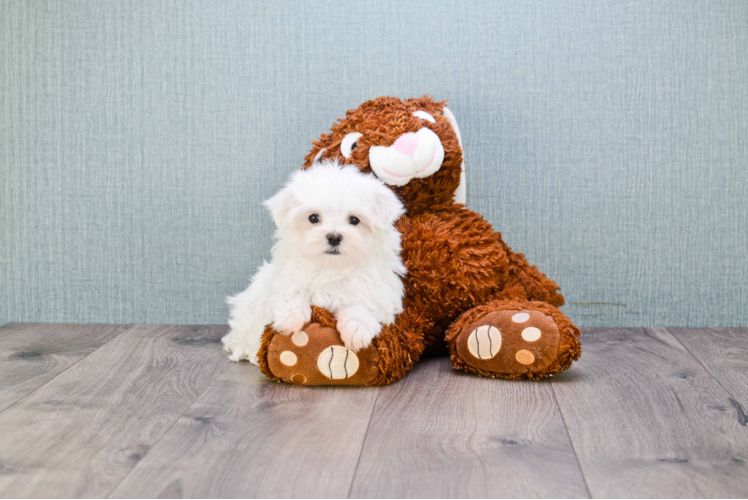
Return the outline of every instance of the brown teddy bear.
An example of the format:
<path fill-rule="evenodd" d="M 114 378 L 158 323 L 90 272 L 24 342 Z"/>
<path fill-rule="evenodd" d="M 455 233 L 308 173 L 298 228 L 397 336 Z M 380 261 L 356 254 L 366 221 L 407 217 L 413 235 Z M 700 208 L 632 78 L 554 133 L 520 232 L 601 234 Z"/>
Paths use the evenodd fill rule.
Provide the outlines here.
<path fill-rule="evenodd" d="M 335 328 L 335 318 L 330 312 L 313 306 L 312 322 L 292 336 L 280 335 L 267 326 L 257 358 L 263 373 L 274 380 L 309 385 L 386 385 L 403 377 L 426 350 L 437 350 L 447 344 L 453 367 L 487 377 L 540 379 L 566 370 L 580 355 L 579 330 L 557 307 L 565 303 L 558 286 L 518 253 L 513 252 L 486 220 L 464 206 L 464 167 L 460 135 L 454 116 L 443 103 L 426 96 L 415 99 L 381 97 L 364 103 L 334 124 L 330 133 L 321 135 L 306 158 L 305 169 L 320 159 L 334 159 L 375 174 L 392 188 L 404 203 L 407 211 L 397 226 L 402 235 L 402 257 L 406 267 L 404 309 L 393 324 L 385 326 L 370 347 L 356 352 L 345 348 Z"/>

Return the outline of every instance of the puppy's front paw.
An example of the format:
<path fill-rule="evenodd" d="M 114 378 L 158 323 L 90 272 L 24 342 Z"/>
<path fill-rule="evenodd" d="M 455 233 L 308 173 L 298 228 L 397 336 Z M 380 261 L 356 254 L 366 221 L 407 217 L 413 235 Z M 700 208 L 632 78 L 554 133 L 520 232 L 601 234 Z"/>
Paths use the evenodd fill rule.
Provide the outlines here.
<path fill-rule="evenodd" d="M 222 343 L 225 351 L 230 352 L 229 359 L 231 361 L 238 362 L 246 359 L 253 364 L 258 365 L 257 357 L 257 353 L 259 349 L 259 345 L 253 342 L 245 335 L 240 334 L 237 330 L 232 329 L 229 333 L 222 338 Z"/>
<path fill-rule="evenodd" d="M 337 329 L 340 334 L 341 339 L 347 348 L 357 351 L 364 349 L 371 345 L 372 341 L 378 334 L 381 330 L 381 325 L 365 308 L 353 307 L 339 310 L 337 314 Z"/>
<path fill-rule="evenodd" d="M 291 302 L 285 302 L 280 304 L 274 308 L 274 320 L 272 325 L 274 329 L 281 333 L 288 335 L 300 331 L 303 326 L 311 321 L 311 315 L 312 313 L 310 305 L 300 301 L 295 301 Z"/>

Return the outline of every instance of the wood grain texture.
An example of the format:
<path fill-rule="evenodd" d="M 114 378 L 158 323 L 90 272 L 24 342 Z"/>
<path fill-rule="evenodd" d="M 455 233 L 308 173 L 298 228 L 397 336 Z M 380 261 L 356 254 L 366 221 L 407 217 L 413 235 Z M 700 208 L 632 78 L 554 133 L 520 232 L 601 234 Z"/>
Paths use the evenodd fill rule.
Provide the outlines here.
<path fill-rule="evenodd" d="M 0 328 L 1 376 L 0 387 L 34 387 L 0 414 L 0 497 L 514 497 L 660 497 L 745 497 L 748 493 L 748 424 L 744 410 L 746 385 L 746 330 L 587 329 L 583 335 L 584 355 L 569 371 L 543 382 L 489 380 L 453 371 L 446 359 L 423 360 L 407 378 L 387 388 L 307 388 L 270 382 L 248 364 L 228 363 L 218 341 L 227 327 L 194 327 L 13 324 Z M 36 366 L 20 361 L 42 358 Z"/>
<path fill-rule="evenodd" d="M 571 370 L 553 379 L 552 384 L 592 497 L 743 497 L 748 495 L 748 431 L 735 417 L 729 394 L 688 352 L 666 329 L 594 329 L 584 331 L 583 343 L 584 354 Z"/>
<path fill-rule="evenodd" d="M 713 329 L 702 328 L 698 329 L 668 329 L 686 348 L 720 383 L 733 397 L 733 405 L 738 415 L 743 415 L 742 419 L 746 422 L 746 414 L 748 414 L 748 328 L 725 328 Z"/>
<path fill-rule="evenodd" d="M 124 332 L 39 389 L 0 414 L 0 429 L 13 431 L 0 433 L 0 496 L 17 497 L 43 496 L 66 497 L 105 497 L 126 475 L 213 380 L 228 362 L 218 342 L 226 327 L 191 327 L 137 326 Z"/>
<path fill-rule="evenodd" d="M 587 497 L 585 485 L 549 383 L 485 379 L 453 370 L 448 359 L 422 360 L 410 375 L 395 385 L 382 388 L 371 422 L 351 493 L 352 497 Z"/>
<path fill-rule="evenodd" d="M 212 385 L 184 415 L 113 493 L 114 497 L 345 497 L 348 493 L 379 388 L 305 387 L 270 382 L 252 365 L 231 363 Z"/>
<path fill-rule="evenodd" d="M 4 409 L 44 384 L 128 328 L 128 325 L 22 324 L 9 324 L 0 328 L 0 412 Z"/>

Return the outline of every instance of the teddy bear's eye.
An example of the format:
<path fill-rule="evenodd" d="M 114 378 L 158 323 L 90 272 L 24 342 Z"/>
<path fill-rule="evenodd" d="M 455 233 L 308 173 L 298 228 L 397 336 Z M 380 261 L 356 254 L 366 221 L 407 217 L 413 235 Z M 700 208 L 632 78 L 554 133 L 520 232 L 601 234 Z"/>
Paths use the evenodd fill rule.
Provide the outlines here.
<path fill-rule="evenodd" d="M 309 223 L 315 224 L 320 222 L 320 216 L 317 214 L 311 214 L 308 218 L 308 220 L 311 222 Z"/>
<path fill-rule="evenodd" d="M 349 218 L 349 222 L 351 225 L 355 225 L 359 224 L 360 220 L 360 219 L 355 216 L 350 216 Z"/>
<path fill-rule="evenodd" d="M 428 121 L 432 123 L 436 123 L 436 121 L 434 117 L 430 114 L 424 111 L 420 110 L 413 112 L 413 115 L 422 119 Z"/>
<path fill-rule="evenodd" d="M 363 134 L 357 132 L 353 132 L 346 135 L 341 142 L 340 149 L 341 153 L 345 158 L 349 158 L 351 156 L 351 152 L 357 147 L 357 141 Z"/>

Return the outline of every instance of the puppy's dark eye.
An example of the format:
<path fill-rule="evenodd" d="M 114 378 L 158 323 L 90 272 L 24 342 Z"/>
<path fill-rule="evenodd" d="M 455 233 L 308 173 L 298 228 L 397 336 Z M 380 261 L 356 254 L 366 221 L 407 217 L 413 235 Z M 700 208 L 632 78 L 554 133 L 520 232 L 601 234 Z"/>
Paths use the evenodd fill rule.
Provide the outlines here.
<path fill-rule="evenodd" d="M 355 225 L 359 224 L 360 220 L 360 219 L 354 216 L 350 216 L 352 217 L 349 217 L 349 222 L 351 225 Z"/>
<path fill-rule="evenodd" d="M 320 222 L 320 218 L 318 214 L 311 214 L 308 218 L 311 223 L 314 224 Z"/>
<path fill-rule="evenodd" d="M 354 142 L 351 146 L 351 151 L 356 149 L 357 147 L 357 142 Z"/>

